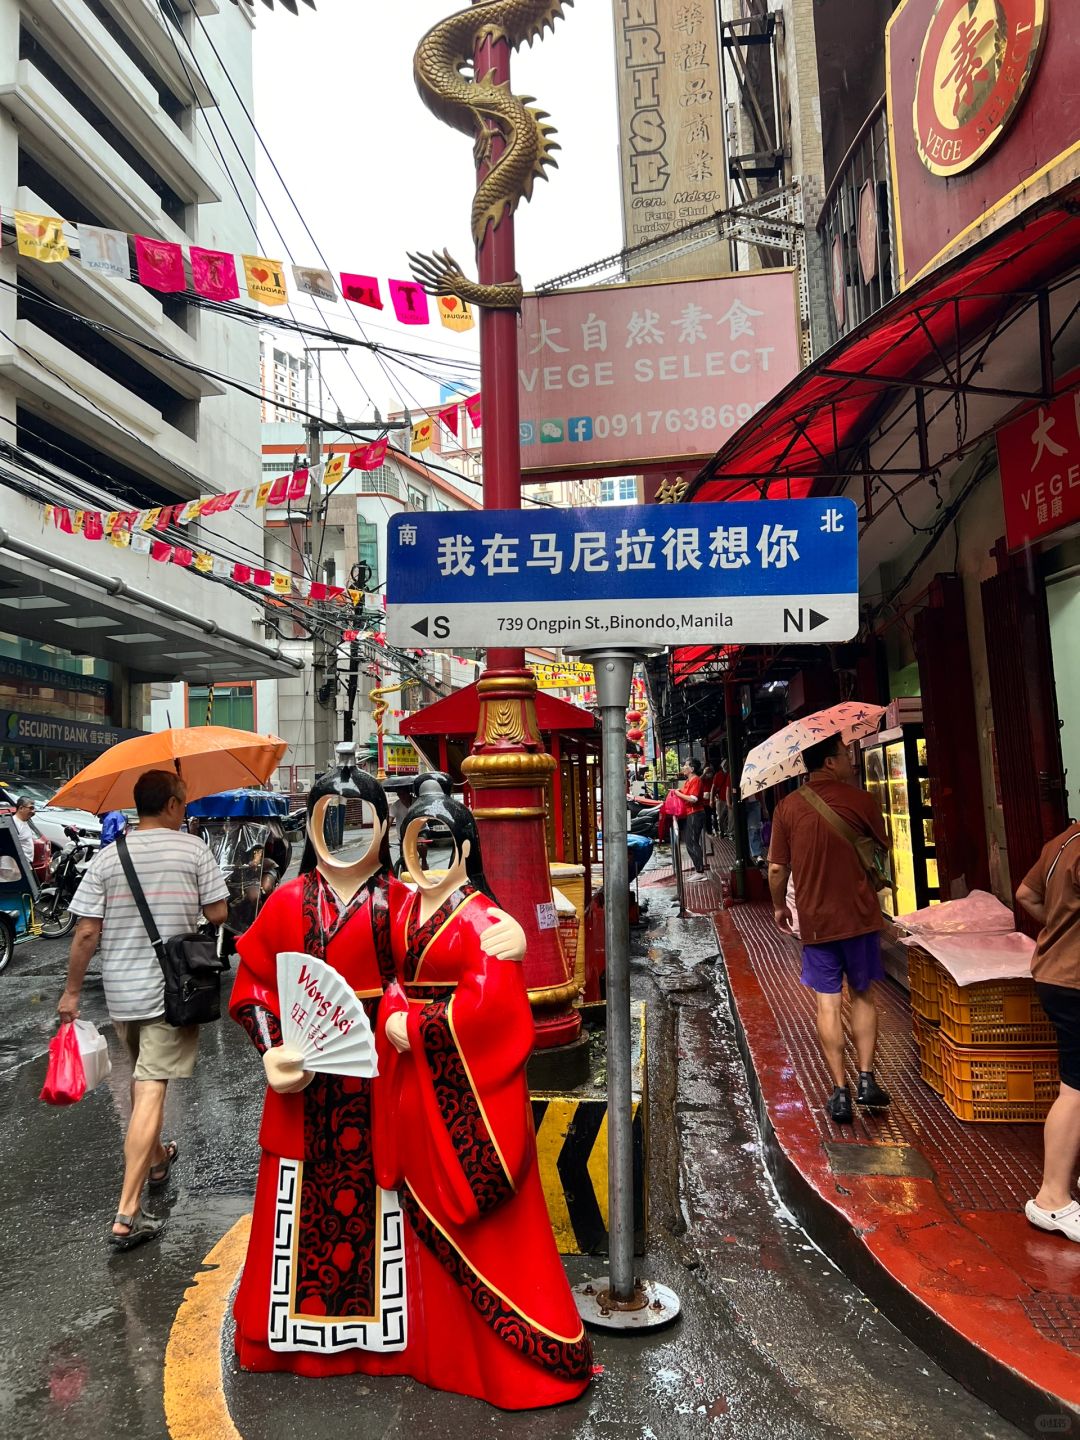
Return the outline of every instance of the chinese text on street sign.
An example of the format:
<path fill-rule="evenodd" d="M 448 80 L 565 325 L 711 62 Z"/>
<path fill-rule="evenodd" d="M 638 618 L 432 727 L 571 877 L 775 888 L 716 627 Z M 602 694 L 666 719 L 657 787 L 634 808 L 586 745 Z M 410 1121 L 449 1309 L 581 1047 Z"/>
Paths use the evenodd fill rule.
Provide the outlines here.
<path fill-rule="evenodd" d="M 1080 521 L 1080 390 L 1060 396 L 1048 405 L 1038 406 L 1001 428 L 996 435 L 1008 545 L 1012 551 Z"/>
<path fill-rule="evenodd" d="M 656 648 L 685 642 L 760 643 L 840 641 L 852 638 L 858 630 L 856 509 L 851 500 L 831 498 L 789 501 L 397 515 L 389 521 L 387 636 L 393 645 L 436 648 L 537 644 L 578 648 L 614 643 Z"/>
<path fill-rule="evenodd" d="M 519 334 L 520 459 L 525 475 L 568 469 L 630 469 L 635 465 L 710 456 L 796 374 L 799 366 L 794 277 L 789 270 L 755 272 L 710 280 L 594 288 L 525 297 Z"/>

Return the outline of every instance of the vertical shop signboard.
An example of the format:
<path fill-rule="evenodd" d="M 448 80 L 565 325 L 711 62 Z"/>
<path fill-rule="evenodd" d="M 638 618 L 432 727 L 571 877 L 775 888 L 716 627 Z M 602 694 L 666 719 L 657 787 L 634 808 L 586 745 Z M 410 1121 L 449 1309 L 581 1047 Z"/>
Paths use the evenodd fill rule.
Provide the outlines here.
<path fill-rule="evenodd" d="M 997 430 L 996 442 L 1002 489 L 1008 547 L 1014 551 L 1080 521 L 1080 389 L 1058 397 L 1051 404 L 1035 408 Z"/>

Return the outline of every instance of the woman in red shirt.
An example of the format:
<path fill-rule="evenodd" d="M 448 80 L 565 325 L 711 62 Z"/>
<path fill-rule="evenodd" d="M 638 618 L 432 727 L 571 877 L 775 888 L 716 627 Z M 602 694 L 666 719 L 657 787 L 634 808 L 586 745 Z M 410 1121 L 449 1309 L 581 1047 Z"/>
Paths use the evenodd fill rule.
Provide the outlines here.
<path fill-rule="evenodd" d="M 690 757 L 683 766 L 684 783 L 676 793 L 693 808 L 683 819 L 680 829 L 696 873 L 700 875 L 705 873 L 702 846 L 702 836 L 705 819 L 705 800 L 702 793 L 702 763 L 698 760 Z"/>

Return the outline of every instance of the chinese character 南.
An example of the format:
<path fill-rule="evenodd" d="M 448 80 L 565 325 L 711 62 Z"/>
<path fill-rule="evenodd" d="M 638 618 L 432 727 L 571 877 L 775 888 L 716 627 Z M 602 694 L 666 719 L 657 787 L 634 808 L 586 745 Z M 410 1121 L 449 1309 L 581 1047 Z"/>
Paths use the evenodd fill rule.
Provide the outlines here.
<path fill-rule="evenodd" d="M 607 326 L 605 321 L 597 317 L 591 310 L 586 320 L 581 325 L 583 340 L 583 347 L 586 352 L 592 350 L 607 351 Z"/>
<path fill-rule="evenodd" d="M 842 513 L 837 507 L 829 507 L 823 516 L 820 531 L 824 533 L 839 533 L 845 530 Z"/>
<path fill-rule="evenodd" d="M 646 309 L 643 315 L 635 309 L 627 326 L 627 334 L 626 349 L 634 345 L 663 343 L 663 333 L 658 329 L 659 313 Z"/>
<path fill-rule="evenodd" d="M 554 337 L 562 334 L 561 327 L 552 327 L 546 319 L 540 318 L 540 330 L 530 334 L 530 340 L 536 342 L 529 351 L 529 355 L 536 355 L 546 348 L 556 353 L 567 353 L 570 348 L 556 342 Z"/>
<path fill-rule="evenodd" d="M 683 132 L 689 144 L 708 145 L 711 138 L 710 126 L 706 117 L 702 116 L 696 116 L 684 123 Z"/>
<path fill-rule="evenodd" d="M 961 20 L 957 30 L 957 38 L 950 52 L 956 62 L 940 83 L 940 88 L 944 90 L 952 83 L 955 90 L 952 109 L 954 118 L 959 117 L 961 108 L 972 104 L 977 83 L 989 78 L 987 62 L 980 52 L 980 47 L 987 35 L 995 29 L 994 19 L 987 20 L 980 29 L 976 32 L 976 19 Z"/>
<path fill-rule="evenodd" d="M 721 526 L 713 530 L 710 539 L 710 549 L 711 553 L 710 568 L 736 569 L 751 563 L 748 551 L 748 531 L 746 526 Z"/>
<path fill-rule="evenodd" d="M 687 170 L 687 178 L 690 183 L 701 184 L 711 182 L 714 178 L 712 158 L 706 149 L 701 148 L 693 152 L 689 159 Z"/>
<path fill-rule="evenodd" d="M 618 571 L 651 570 L 656 568 L 652 558 L 652 551 L 656 538 L 648 533 L 640 526 L 637 533 L 633 535 L 624 528 L 616 539 L 616 559 Z"/>
<path fill-rule="evenodd" d="M 519 567 L 517 561 L 517 549 L 519 542 L 517 538 L 505 536 L 497 531 L 494 536 L 483 541 L 482 565 L 489 577 L 498 574 L 519 574 Z"/>
<path fill-rule="evenodd" d="M 696 303 L 688 303 L 674 322 L 679 328 L 678 342 L 682 344 L 690 344 L 707 339 L 707 333 L 704 327 L 704 322 L 712 320 L 712 315 Z"/>
<path fill-rule="evenodd" d="M 786 568 L 789 559 L 797 562 L 800 558 L 797 546 L 798 532 L 778 524 L 765 524 L 762 529 L 761 535 L 756 547 L 761 555 L 762 568 Z"/>
<path fill-rule="evenodd" d="M 608 561 L 606 555 L 606 535 L 602 532 L 577 532 L 574 536 L 574 551 L 570 569 L 574 572 L 581 571 L 587 573 L 601 572 L 608 570 Z"/>
<path fill-rule="evenodd" d="M 441 575 L 446 576 L 460 574 L 472 576 L 475 572 L 472 560 L 474 552 L 474 542 L 470 537 L 458 534 L 441 538 L 438 543 L 437 560 Z"/>
<path fill-rule="evenodd" d="M 686 568 L 701 569 L 699 532 L 696 527 L 673 527 L 664 532 L 662 549 L 669 570 L 681 570 Z"/>
<path fill-rule="evenodd" d="M 717 322 L 718 326 L 727 323 L 730 328 L 730 338 L 733 342 L 745 336 L 754 337 L 753 319 L 761 316 L 763 312 L 750 308 L 740 300 L 736 299 L 732 303 L 728 310 Z"/>
<path fill-rule="evenodd" d="M 656 492 L 656 504 L 676 504 L 680 502 L 688 489 L 688 482 L 680 477 L 674 480 L 666 480 L 662 481 Z"/>
<path fill-rule="evenodd" d="M 679 99 L 679 103 L 682 108 L 687 109 L 701 105 L 708 105 L 713 101 L 714 93 L 708 82 L 708 76 L 690 76 L 687 81 L 686 88 Z"/>
<path fill-rule="evenodd" d="M 692 3 L 680 7 L 676 13 L 673 28 L 690 36 L 696 34 L 699 27 L 704 24 L 704 16 L 700 4 Z"/>
<path fill-rule="evenodd" d="M 554 575 L 562 572 L 562 553 L 558 546 L 558 536 L 552 533 L 545 534 L 535 534 L 531 537 L 532 543 L 532 558 L 526 561 L 526 567 L 546 568 Z"/>
<path fill-rule="evenodd" d="M 675 53 L 675 57 L 680 69 L 684 71 L 707 68 L 707 48 L 705 40 L 692 40 Z"/>
<path fill-rule="evenodd" d="M 1049 415 L 1044 407 L 1038 407 L 1038 421 L 1031 434 L 1031 442 L 1037 449 L 1031 465 L 1032 472 L 1036 469 L 1046 452 L 1057 458 L 1066 454 L 1066 447 L 1051 438 L 1050 433 L 1056 423 L 1055 417 Z"/>
<path fill-rule="evenodd" d="M 400 546 L 415 547 L 417 540 L 417 527 L 413 524 L 406 523 L 401 525 L 398 532 L 399 542 Z"/>

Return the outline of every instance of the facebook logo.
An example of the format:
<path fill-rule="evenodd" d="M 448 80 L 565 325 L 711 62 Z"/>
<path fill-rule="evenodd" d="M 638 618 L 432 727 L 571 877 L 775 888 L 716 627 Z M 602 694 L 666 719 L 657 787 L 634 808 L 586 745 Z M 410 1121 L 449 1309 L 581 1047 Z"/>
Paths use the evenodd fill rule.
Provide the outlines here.
<path fill-rule="evenodd" d="M 568 435 L 571 442 L 582 442 L 591 440 L 593 436 L 593 417 L 571 417 L 568 422 Z"/>
<path fill-rule="evenodd" d="M 531 421 L 521 421 L 519 424 L 519 443 L 522 445 L 531 445 L 536 443 L 535 424 Z"/>

